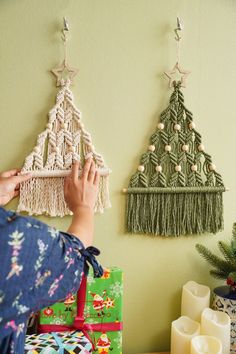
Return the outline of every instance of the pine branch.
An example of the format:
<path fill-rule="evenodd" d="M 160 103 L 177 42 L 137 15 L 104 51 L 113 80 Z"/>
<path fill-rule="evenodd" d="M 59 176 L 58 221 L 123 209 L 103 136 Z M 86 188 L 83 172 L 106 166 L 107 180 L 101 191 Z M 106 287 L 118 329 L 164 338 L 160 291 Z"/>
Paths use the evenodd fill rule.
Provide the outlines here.
<path fill-rule="evenodd" d="M 231 246 L 232 252 L 236 258 L 236 223 L 234 223 L 233 226 L 232 235 Z"/>
<path fill-rule="evenodd" d="M 219 249 L 223 255 L 226 260 L 230 263 L 232 263 L 232 261 L 235 261 L 235 257 L 232 251 L 232 250 L 231 246 L 227 243 L 222 241 L 219 241 L 218 244 Z M 233 264 L 232 265 L 233 267 Z"/>
<path fill-rule="evenodd" d="M 196 247 L 197 250 L 205 260 L 213 266 L 217 270 L 228 273 L 233 270 L 232 269 L 231 264 L 217 256 L 216 256 L 204 246 L 200 244 L 197 244 Z"/>
<path fill-rule="evenodd" d="M 232 236 L 235 241 L 236 239 L 236 221 L 233 225 Z"/>
<path fill-rule="evenodd" d="M 210 270 L 210 274 L 215 278 L 220 279 L 227 279 L 229 273 L 218 270 Z"/>

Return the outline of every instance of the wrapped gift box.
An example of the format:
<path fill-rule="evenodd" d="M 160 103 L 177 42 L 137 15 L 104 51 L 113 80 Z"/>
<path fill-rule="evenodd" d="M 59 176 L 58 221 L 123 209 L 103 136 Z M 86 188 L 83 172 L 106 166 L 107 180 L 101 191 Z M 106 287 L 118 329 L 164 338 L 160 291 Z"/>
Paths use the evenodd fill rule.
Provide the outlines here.
<path fill-rule="evenodd" d="M 77 295 L 69 295 L 65 301 L 44 309 L 40 311 L 39 330 L 44 332 L 68 330 L 70 328 L 82 330 L 89 335 L 96 349 L 96 353 L 100 353 L 104 354 L 112 351 L 113 354 L 122 354 L 122 310 L 123 288 L 123 273 L 118 267 L 113 267 L 108 269 L 104 269 L 103 277 L 99 278 L 94 278 L 91 271 L 88 275 L 87 280 L 83 279 L 80 289 Z"/>
<path fill-rule="evenodd" d="M 70 331 L 66 332 L 60 332 L 40 334 L 27 335 L 26 338 L 25 349 L 25 353 L 32 354 L 54 354 L 58 353 L 71 354 L 88 354 L 92 352 L 92 346 L 89 340 L 85 337 L 83 333 L 79 331 Z"/>
<path fill-rule="evenodd" d="M 57 325 L 72 325 L 77 312 L 77 298 L 76 294 L 70 294 L 64 302 L 60 302 L 56 303 L 55 304 L 40 311 L 39 321 L 40 325 L 56 324 Z"/>

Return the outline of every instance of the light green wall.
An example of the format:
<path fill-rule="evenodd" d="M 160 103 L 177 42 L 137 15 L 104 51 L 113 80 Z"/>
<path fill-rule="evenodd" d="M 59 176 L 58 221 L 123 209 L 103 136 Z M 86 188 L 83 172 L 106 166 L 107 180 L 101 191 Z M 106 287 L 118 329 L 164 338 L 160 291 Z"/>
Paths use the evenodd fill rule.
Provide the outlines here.
<path fill-rule="evenodd" d="M 59 32 L 63 15 L 68 17 L 71 29 L 69 48 L 70 63 L 80 70 L 73 89 L 77 106 L 82 110 L 84 124 L 91 133 L 97 150 L 104 154 L 107 163 L 113 172 L 110 179 L 110 189 L 113 208 L 96 217 L 96 244 L 102 251 L 101 261 L 105 265 L 117 265 L 124 269 L 125 276 L 124 299 L 124 354 L 135 354 L 146 351 L 169 349 L 170 323 L 180 315 L 180 300 L 182 284 L 191 279 L 214 287 L 219 282 L 212 280 L 208 274 L 209 268 L 196 252 L 194 246 L 196 242 L 201 242 L 215 250 L 218 239 L 230 237 L 232 222 L 236 220 L 235 209 L 236 190 L 235 143 L 236 121 L 235 111 L 236 61 L 236 0 L 53 0 L 0 0 L 0 127 L 1 131 L 0 148 L 0 170 L 21 166 L 25 157 L 34 145 L 37 134 L 43 130 L 47 121 L 47 113 L 54 103 L 56 92 L 55 81 L 48 71 L 62 60 L 63 51 Z M 218 235 L 172 239 L 167 238 L 127 235 L 124 231 L 124 218 L 125 198 L 121 191 L 138 165 L 140 156 L 147 148 L 150 136 L 156 127 L 160 112 L 166 107 L 170 93 L 162 73 L 176 64 L 174 30 L 177 14 L 182 18 L 185 26 L 181 57 L 183 66 L 192 71 L 187 87 L 184 91 L 187 107 L 193 112 L 197 126 L 207 150 L 212 156 L 230 191 L 225 194 L 225 231 Z M 45 219 L 45 221 L 62 229 L 66 229 L 70 219 Z"/>

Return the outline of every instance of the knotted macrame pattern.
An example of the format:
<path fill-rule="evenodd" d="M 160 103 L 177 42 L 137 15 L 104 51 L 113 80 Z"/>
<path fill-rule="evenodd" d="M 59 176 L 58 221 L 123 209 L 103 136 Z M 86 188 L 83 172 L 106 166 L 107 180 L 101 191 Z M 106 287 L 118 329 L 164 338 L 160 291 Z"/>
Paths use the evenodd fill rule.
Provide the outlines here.
<path fill-rule="evenodd" d="M 110 207 L 108 184 L 108 178 L 110 171 L 106 166 L 103 157 L 95 151 L 90 134 L 84 129 L 84 125 L 81 121 L 81 113 L 74 103 L 73 93 L 70 89 L 71 80 L 67 79 L 62 85 L 62 89 L 58 92 L 56 99 L 56 103 L 49 113 L 49 121 L 45 130 L 37 136 L 37 143 L 32 152 L 26 158 L 24 165 L 22 169 L 22 173 L 31 172 L 34 177 L 20 185 L 20 198 L 18 207 L 18 211 L 25 211 L 31 214 L 46 214 L 52 216 L 63 216 L 71 213 L 67 207 L 64 198 L 64 177 L 71 173 L 72 162 L 79 159 L 82 168 L 86 159 L 91 156 L 95 162 L 97 168 L 101 175 L 99 187 L 99 191 L 95 207 L 95 212 L 103 212 L 104 209 Z"/>
<path fill-rule="evenodd" d="M 206 153 L 201 136 L 196 129 L 192 113 L 185 107 L 183 94 L 180 89 L 181 82 L 174 82 L 174 89 L 167 108 L 162 112 L 157 130 L 151 137 L 148 151 L 143 154 L 137 172 L 132 176 L 127 193 L 126 224 L 128 233 L 143 233 L 166 236 L 170 235 L 174 236 L 205 233 L 215 233 L 223 228 L 223 208 L 222 193 L 225 189 L 221 175 L 217 172 L 210 155 Z"/>

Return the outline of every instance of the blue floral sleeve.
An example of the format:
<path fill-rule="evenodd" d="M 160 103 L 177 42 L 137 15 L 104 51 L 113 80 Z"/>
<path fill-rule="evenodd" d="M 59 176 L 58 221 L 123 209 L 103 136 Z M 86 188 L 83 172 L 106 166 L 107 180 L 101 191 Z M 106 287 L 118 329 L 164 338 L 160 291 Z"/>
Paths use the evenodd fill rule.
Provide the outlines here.
<path fill-rule="evenodd" d="M 92 246 L 85 249 L 81 241 L 76 237 L 66 233 L 61 232 L 33 218 L 27 217 L 23 217 L 13 212 L 9 212 L 0 207 L 0 354 L 10 353 L 19 354 L 24 353 L 24 339 L 27 320 L 30 314 L 44 307 L 66 298 L 67 294 L 78 290 L 81 280 L 82 274 L 88 272 L 88 262 L 92 265 L 95 277 L 101 276 L 103 272 L 102 268 L 94 257 L 100 254 L 99 250 Z"/>

